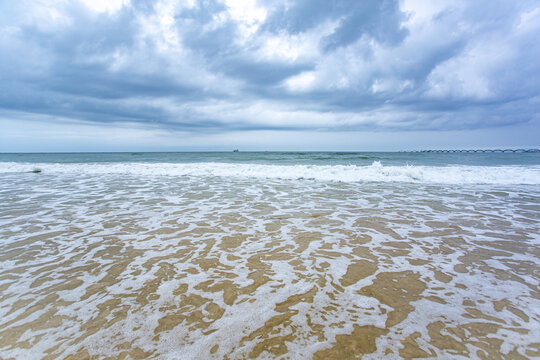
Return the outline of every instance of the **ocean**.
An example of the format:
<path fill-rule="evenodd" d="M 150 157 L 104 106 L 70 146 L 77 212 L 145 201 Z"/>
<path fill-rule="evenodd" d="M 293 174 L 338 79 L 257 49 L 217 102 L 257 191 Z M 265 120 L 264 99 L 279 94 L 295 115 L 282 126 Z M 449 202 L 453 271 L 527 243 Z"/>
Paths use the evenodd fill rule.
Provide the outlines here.
<path fill-rule="evenodd" d="M 345 359 L 359 357 L 365 359 L 431 357 L 459 359 L 530 358 L 540 355 L 540 153 L 415 153 L 241 152 L 203 153 L 120 153 L 0 154 L 0 359 L 106 358 L 203 359 Z"/>

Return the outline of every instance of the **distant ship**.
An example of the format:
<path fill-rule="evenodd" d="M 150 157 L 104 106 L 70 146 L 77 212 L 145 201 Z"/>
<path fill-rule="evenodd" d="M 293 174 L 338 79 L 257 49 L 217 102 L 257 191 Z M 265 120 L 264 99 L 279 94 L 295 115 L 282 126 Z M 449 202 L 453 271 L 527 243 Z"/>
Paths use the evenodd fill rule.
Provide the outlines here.
<path fill-rule="evenodd" d="M 238 149 L 234 149 L 233 152 L 239 152 L 239 150 Z"/>

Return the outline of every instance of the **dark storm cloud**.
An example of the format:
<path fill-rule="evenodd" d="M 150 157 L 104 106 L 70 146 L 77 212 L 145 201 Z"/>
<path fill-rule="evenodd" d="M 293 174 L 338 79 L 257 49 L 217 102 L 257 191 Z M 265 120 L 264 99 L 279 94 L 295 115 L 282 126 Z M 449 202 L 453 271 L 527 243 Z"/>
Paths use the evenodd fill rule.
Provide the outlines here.
<path fill-rule="evenodd" d="M 224 60 L 220 65 L 220 69 L 225 73 L 230 76 L 241 79 L 246 81 L 246 87 L 251 89 L 255 92 L 264 91 L 266 86 L 271 86 L 276 84 L 291 76 L 307 70 L 311 70 L 312 66 L 297 64 L 288 65 L 280 64 L 276 64 L 269 62 L 254 62 L 250 59 L 234 58 Z"/>
<path fill-rule="evenodd" d="M 481 1 L 438 5 L 411 1 L 331 1 L 315 0 L 242 2 L 211 0 L 195 2 L 191 5 L 168 0 L 156 1 L 134 0 L 124 6 L 111 0 L 104 9 L 78 1 L 34 5 L 29 1 L 0 4 L 0 50 L 3 56 L 0 62 L 0 108 L 4 110 L 82 120 L 98 123 L 129 122 L 191 132 L 270 129 L 333 131 L 338 130 L 430 130 L 473 129 L 538 121 L 540 50 L 536 45 L 539 33 L 540 11 L 534 1 L 513 2 Z"/>

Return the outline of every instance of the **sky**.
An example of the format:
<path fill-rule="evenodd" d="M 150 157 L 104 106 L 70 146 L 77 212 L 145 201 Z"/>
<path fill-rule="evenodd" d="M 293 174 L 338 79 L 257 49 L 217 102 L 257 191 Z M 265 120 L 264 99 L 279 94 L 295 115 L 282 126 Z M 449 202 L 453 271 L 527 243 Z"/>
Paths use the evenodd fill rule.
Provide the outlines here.
<path fill-rule="evenodd" d="M 512 147 L 540 147 L 540 1 L 465 0 L 461 1 L 417 0 L 154 0 L 0 0 L 0 152 L 124 151 L 285 150 L 387 151 L 405 150 Z"/>

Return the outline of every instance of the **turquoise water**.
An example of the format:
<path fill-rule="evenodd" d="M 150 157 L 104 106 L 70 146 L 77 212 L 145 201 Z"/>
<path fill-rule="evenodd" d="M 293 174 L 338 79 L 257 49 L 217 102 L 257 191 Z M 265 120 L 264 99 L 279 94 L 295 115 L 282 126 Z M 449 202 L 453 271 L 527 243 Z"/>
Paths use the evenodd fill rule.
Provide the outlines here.
<path fill-rule="evenodd" d="M 243 163 L 289 165 L 303 164 L 324 165 L 354 165 L 361 166 L 370 165 L 375 161 L 380 161 L 383 165 L 402 166 L 410 165 L 433 166 L 458 165 L 485 166 L 516 165 L 540 165 L 540 153 L 430 153 L 408 152 L 235 152 L 128 152 L 124 153 L 32 153 L 16 154 L 6 153 L 0 154 L 0 162 L 57 163 L 119 163 L 123 162 L 134 163 L 148 162 L 153 163 L 202 163 L 207 162 L 230 163 Z"/>

